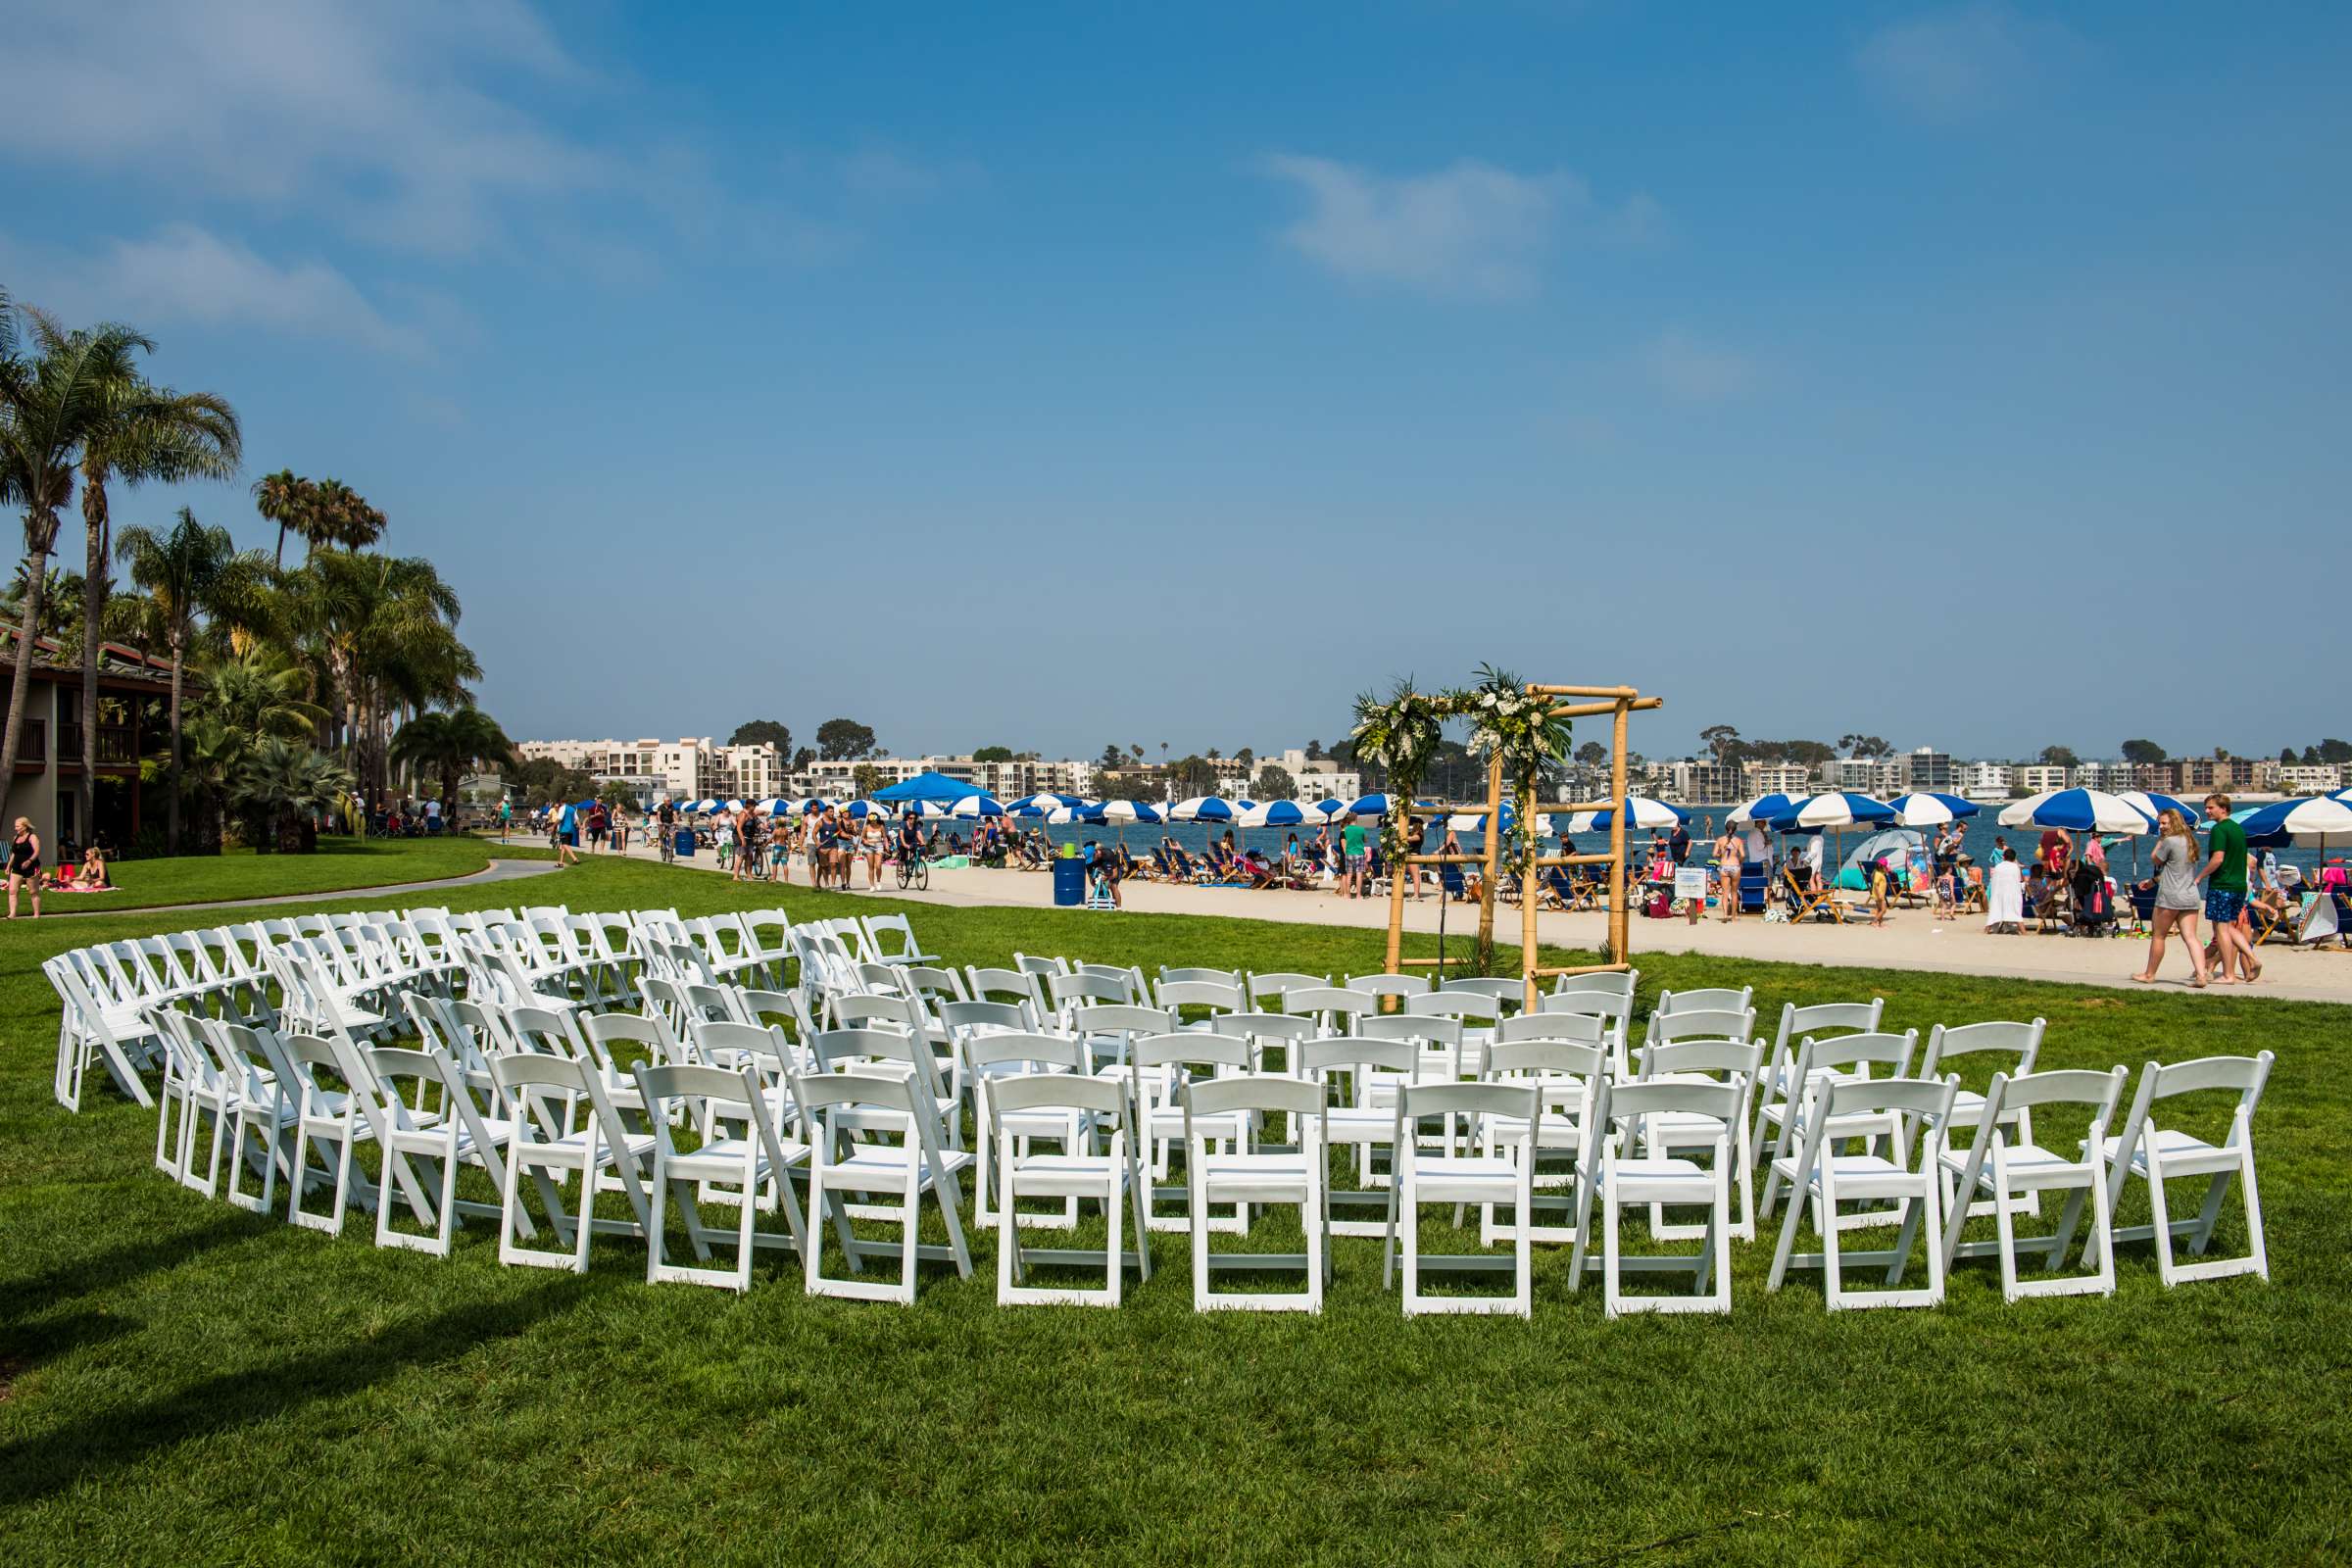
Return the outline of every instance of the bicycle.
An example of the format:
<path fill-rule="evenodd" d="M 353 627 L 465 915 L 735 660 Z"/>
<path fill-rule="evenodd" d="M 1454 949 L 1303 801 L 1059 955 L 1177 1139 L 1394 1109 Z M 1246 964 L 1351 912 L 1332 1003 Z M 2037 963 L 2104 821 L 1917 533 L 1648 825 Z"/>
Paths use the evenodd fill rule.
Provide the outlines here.
<path fill-rule="evenodd" d="M 929 884 L 928 858 L 919 855 L 910 858 L 902 855 L 897 860 L 897 887 L 902 890 L 912 888 L 918 891 L 927 891 Z"/>

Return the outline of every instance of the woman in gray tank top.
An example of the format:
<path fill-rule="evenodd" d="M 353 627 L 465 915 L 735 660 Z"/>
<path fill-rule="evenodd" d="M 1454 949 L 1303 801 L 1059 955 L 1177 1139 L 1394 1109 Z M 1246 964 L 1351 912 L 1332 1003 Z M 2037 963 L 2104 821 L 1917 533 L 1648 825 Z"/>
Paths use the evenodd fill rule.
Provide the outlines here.
<path fill-rule="evenodd" d="M 2168 808 L 2160 814 L 2160 837 L 2152 858 L 2156 896 L 2148 956 L 2143 970 L 2133 977 L 2143 983 L 2156 980 L 2169 933 L 2178 927 L 2188 950 L 2194 970 L 2193 987 L 2204 988 L 2209 982 L 2203 946 L 2197 941 L 2196 924 L 2202 902 L 2200 885 L 2204 858 L 2192 828 L 2179 812 Z"/>

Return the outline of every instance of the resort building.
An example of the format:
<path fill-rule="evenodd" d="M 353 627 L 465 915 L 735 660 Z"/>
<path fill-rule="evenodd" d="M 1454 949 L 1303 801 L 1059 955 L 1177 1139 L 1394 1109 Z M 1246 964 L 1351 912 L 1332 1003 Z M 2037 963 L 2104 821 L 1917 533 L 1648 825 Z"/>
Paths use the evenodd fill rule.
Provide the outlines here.
<path fill-rule="evenodd" d="M 1907 764 L 1902 759 L 1852 758 L 1836 760 L 1821 765 L 1819 772 L 1820 787 L 1826 791 L 1858 793 L 1881 799 L 1887 799 L 1904 792 L 1909 786 Z"/>
<path fill-rule="evenodd" d="M 1741 764 L 1741 792 L 1747 796 L 1779 793 L 1794 796 L 1804 795 L 1811 790 L 1811 769 L 1800 763 L 1750 761 Z"/>
<path fill-rule="evenodd" d="M 2007 763 L 1978 760 L 1962 764 L 1959 770 L 1961 787 L 1958 793 L 1972 801 L 2007 800 L 2011 792 L 2012 770 Z"/>
<path fill-rule="evenodd" d="M 2072 787 L 2070 777 L 2073 770 L 2064 765 L 2035 763 L 2021 765 L 2013 770 L 2014 785 L 2029 796 L 2063 790 Z"/>
<path fill-rule="evenodd" d="M 603 781 L 617 780 L 635 787 L 642 798 L 765 797 L 779 792 L 784 779 L 784 759 L 773 744 L 722 746 L 706 737 L 676 740 L 524 741 L 516 749 L 525 760 L 546 759 Z"/>
<path fill-rule="evenodd" d="M 96 737 L 95 817 L 98 837 L 121 850 L 131 849 L 148 823 L 162 823 L 166 806 L 158 783 L 155 801 L 146 801 L 140 766 L 143 754 L 168 752 L 170 664 L 131 648 L 102 643 L 99 665 L 99 724 Z M 78 658 L 69 659 L 56 643 L 37 638 L 14 774 L 7 782 L 4 815 L 8 822 L 21 815 L 31 822 L 51 859 L 63 842 L 82 842 L 85 825 L 78 818 L 77 788 L 82 771 L 81 676 Z M 0 627 L 0 706 L 14 690 L 16 629 Z"/>
<path fill-rule="evenodd" d="M 2343 787 L 2345 780 L 2345 769 L 2335 764 L 2278 764 L 2277 788 L 2288 795 L 2312 795 L 2331 793 Z"/>
<path fill-rule="evenodd" d="M 1957 793 L 1958 774 L 1953 758 L 1924 745 L 1908 755 L 1905 760 L 1908 765 L 1905 787 L 1912 792 Z"/>

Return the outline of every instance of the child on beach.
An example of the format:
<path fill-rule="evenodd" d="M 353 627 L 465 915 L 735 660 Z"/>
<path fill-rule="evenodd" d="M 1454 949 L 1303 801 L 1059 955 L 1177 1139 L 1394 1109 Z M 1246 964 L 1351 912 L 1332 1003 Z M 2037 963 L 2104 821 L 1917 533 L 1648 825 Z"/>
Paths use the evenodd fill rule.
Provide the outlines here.
<path fill-rule="evenodd" d="M 1883 927 L 1889 905 L 1889 891 L 1893 873 L 1883 856 L 1872 862 L 1869 874 L 1869 897 L 1872 913 L 1871 925 L 1875 928 Z"/>

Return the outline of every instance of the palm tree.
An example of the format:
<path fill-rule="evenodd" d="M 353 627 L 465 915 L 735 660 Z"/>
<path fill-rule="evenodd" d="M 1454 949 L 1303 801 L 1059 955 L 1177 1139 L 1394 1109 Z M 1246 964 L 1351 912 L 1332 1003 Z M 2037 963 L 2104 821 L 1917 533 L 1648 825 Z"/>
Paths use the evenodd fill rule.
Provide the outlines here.
<path fill-rule="evenodd" d="M 324 712 L 305 698 L 311 684 L 310 674 L 283 650 L 257 646 L 239 655 L 208 661 L 198 666 L 204 693 L 198 705 L 199 716 L 217 719 L 246 739 L 268 736 L 306 741 L 314 737 Z"/>
<path fill-rule="evenodd" d="M 260 515 L 277 525 L 277 540 L 271 564 L 282 568 L 283 546 L 289 528 L 303 535 L 309 512 L 317 505 L 316 488 L 311 481 L 295 474 L 289 469 L 282 468 L 256 481 L 252 491 Z"/>
<path fill-rule="evenodd" d="M 188 508 L 181 507 L 175 526 L 163 536 L 143 527 L 126 528 L 117 543 L 117 555 L 128 566 L 132 581 L 146 592 L 172 662 L 167 853 L 177 854 L 180 822 L 180 744 L 185 662 L 198 615 L 212 613 L 214 606 L 225 599 L 233 602 L 243 591 L 242 580 L 257 578 L 269 565 L 259 552 L 238 553 L 227 529 L 201 525 Z"/>
<path fill-rule="evenodd" d="M 391 760 L 434 771 L 439 775 L 440 795 L 446 818 L 454 824 L 460 774 L 488 765 L 508 766 L 514 760 L 514 745 L 494 719 L 471 705 L 447 712 L 423 712 L 404 723 L 389 744 Z"/>
<path fill-rule="evenodd" d="M 480 678 L 480 664 L 454 633 L 461 607 L 455 593 L 426 560 L 329 550 L 317 553 L 290 581 L 290 610 L 299 634 L 311 646 L 339 712 L 342 735 L 356 771 L 380 789 L 379 747 L 387 702 L 414 710 L 432 703 L 461 704 L 468 700 L 465 682 Z"/>
<path fill-rule="evenodd" d="M 122 387 L 136 380 L 135 357 L 146 341 L 126 327 L 107 326 L 64 336 L 51 335 L 40 317 L 12 306 L 0 292 L 0 504 L 22 508 L 25 547 L 19 649 L 5 727 L 0 730 L 0 779 L 12 778 L 21 744 L 36 632 L 42 621 L 50 553 L 54 550 L 62 510 L 72 499 L 76 465 L 93 434 L 101 439 L 122 416 Z M 19 316 L 34 319 L 42 351 L 29 359 L 23 354 Z M 95 747 L 94 712 L 85 707 L 85 745 Z M 89 636 L 86 653 L 94 661 L 97 638 Z M 84 791 L 91 769 L 85 765 Z"/>
<path fill-rule="evenodd" d="M 77 785 L 80 819 L 92 825 L 98 744 L 98 669 L 105 610 L 112 587 L 109 486 L 232 477 L 241 460 L 241 434 L 237 416 L 225 400 L 212 393 L 182 394 L 150 384 L 134 367 L 135 352 L 153 352 L 153 341 L 122 326 L 67 332 L 44 311 L 24 311 L 44 356 L 63 355 L 83 344 L 118 341 L 128 351 L 106 361 L 112 372 L 99 381 L 96 416 L 84 426 L 76 455 L 85 535 L 81 666 L 82 771 Z"/>
<path fill-rule="evenodd" d="M 353 785 L 350 772 L 326 755 L 272 737 L 258 742 L 234 771 L 228 802 L 246 819 L 249 840 L 257 850 L 270 848 L 291 854 L 315 847 L 314 818 L 342 807 Z"/>
<path fill-rule="evenodd" d="M 306 562 L 323 546 L 355 551 L 377 542 L 388 524 L 384 514 L 368 504 L 364 497 L 339 480 L 328 478 L 310 486 L 309 501 L 294 528 L 306 538 Z"/>

